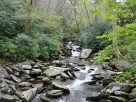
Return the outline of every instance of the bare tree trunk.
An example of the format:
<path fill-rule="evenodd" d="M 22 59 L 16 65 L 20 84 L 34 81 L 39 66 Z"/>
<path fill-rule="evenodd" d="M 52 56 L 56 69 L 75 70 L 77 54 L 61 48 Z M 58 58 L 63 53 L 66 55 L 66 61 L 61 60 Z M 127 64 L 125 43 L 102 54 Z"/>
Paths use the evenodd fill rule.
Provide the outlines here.
<path fill-rule="evenodd" d="M 90 18 L 89 13 L 85 2 L 84 0 L 84 4 L 87 17 L 88 21 L 88 25 L 90 26 L 91 25 L 90 22 Z"/>
<path fill-rule="evenodd" d="M 26 4 L 26 12 L 27 12 L 26 16 L 25 25 L 25 33 L 27 34 L 31 34 L 31 18 L 32 6 L 33 0 L 24 0 Z"/>
<path fill-rule="evenodd" d="M 70 0 L 70 2 L 73 7 L 75 19 L 77 27 L 77 31 L 80 32 L 80 28 L 79 24 L 77 20 L 77 11 L 75 7 L 75 2 L 74 4 L 72 0 Z"/>

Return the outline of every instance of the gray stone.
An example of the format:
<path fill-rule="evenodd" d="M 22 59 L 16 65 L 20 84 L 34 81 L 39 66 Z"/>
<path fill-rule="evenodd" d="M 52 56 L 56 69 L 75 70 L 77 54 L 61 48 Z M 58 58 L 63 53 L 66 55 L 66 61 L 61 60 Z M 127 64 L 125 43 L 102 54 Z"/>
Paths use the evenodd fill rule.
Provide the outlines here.
<path fill-rule="evenodd" d="M 130 63 L 128 61 L 124 60 L 119 60 L 116 65 L 116 68 L 121 71 L 129 68 L 130 67 Z"/>
<path fill-rule="evenodd" d="M 21 82 L 21 81 L 22 80 L 17 77 L 13 75 L 10 75 L 10 76 L 14 81 L 18 83 Z"/>
<path fill-rule="evenodd" d="M 103 92 L 111 94 L 115 92 L 113 91 L 122 91 L 127 93 L 130 92 L 131 88 L 132 90 L 132 86 L 127 84 L 121 83 L 123 84 L 116 82 L 112 82 L 114 83 L 111 83 L 101 91 Z"/>
<path fill-rule="evenodd" d="M 65 95 L 66 94 L 71 92 L 70 91 L 66 85 L 62 85 L 62 84 L 58 82 L 54 82 L 52 83 L 53 87 L 54 87 L 63 91 Z"/>
<path fill-rule="evenodd" d="M 39 97 L 42 102 L 50 102 L 50 101 L 47 97 L 43 96 L 41 96 Z"/>
<path fill-rule="evenodd" d="M 18 65 L 21 70 L 31 70 L 32 68 L 31 64 L 28 62 L 22 62 L 24 63 L 19 63 Z"/>
<path fill-rule="evenodd" d="M 114 79 L 110 78 L 106 78 L 102 80 L 102 84 L 105 86 L 109 85 L 110 83 L 114 82 Z"/>
<path fill-rule="evenodd" d="M 20 87 L 31 87 L 32 85 L 32 83 L 26 82 L 21 82 L 17 85 Z"/>
<path fill-rule="evenodd" d="M 5 102 L 13 102 L 15 99 L 13 95 L 3 94 L 5 93 L 0 93 L 0 101 Z"/>
<path fill-rule="evenodd" d="M 42 79 L 42 82 L 46 85 L 51 85 L 52 82 L 51 82 L 49 78 L 45 77 Z"/>
<path fill-rule="evenodd" d="M 131 100 L 129 101 L 131 102 L 136 102 L 136 98 L 135 98 Z"/>
<path fill-rule="evenodd" d="M 55 77 L 61 74 L 62 73 L 70 70 L 70 68 L 65 68 L 52 66 L 49 66 L 49 69 L 48 69 L 44 71 L 44 75 L 51 77 Z"/>
<path fill-rule="evenodd" d="M 92 49 L 84 49 L 81 51 L 80 58 L 86 59 L 84 58 L 88 58 L 92 51 Z"/>
<path fill-rule="evenodd" d="M 87 97 L 86 101 L 96 101 L 96 102 L 101 100 L 102 98 L 101 94 L 97 92 L 95 94 L 94 92 L 91 96 Z"/>
<path fill-rule="evenodd" d="M 29 101 L 35 97 L 37 90 L 37 88 L 32 88 L 28 90 L 21 93 L 22 97 L 26 99 L 25 100 Z"/>
<path fill-rule="evenodd" d="M 9 74 L 7 72 L 5 69 L 0 67 L 0 78 L 10 78 Z"/>
<path fill-rule="evenodd" d="M 109 96 L 108 99 L 109 99 L 113 102 L 127 102 L 125 98 L 121 97 L 113 96 Z"/>
<path fill-rule="evenodd" d="M 136 88 L 134 88 L 133 87 L 132 92 L 136 92 Z"/>
<path fill-rule="evenodd" d="M 47 91 L 46 96 L 47 94 L 47 98 L 48 97 L 54 98 L 62 96 L 63 94 L 62 90 L 50 90 L 52 91 Z"/>
<path fill-rule="evenodd" d="M 129 96 L 129 94 L 121 91 L 114 91 L 114 93 L 117 97 L 118 96 L 125 98 L 128 98 Z"/>

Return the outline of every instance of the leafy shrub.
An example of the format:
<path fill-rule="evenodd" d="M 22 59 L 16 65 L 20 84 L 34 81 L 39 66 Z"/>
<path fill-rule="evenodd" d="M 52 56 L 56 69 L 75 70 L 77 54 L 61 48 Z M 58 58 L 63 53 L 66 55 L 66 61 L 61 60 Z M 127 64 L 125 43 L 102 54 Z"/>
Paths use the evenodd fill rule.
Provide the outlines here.
<path fill-rule="evenodd" d="M 17 52 L 16 50 L 17 54 L 17 59 L 15 60 L 20 61 L 24 61 L 28 59 L 32 59 L 32 60 L 37 58 L 39 56 L 38 51 L 39 46 L 38 45 L 36 42 L 36 40 L 35 40 L 31 37 L 29 35 L 23 34 L 18 34 L 17 37 L 13 38 L 15 39 L 15 43 L 17 46 Z"/>
<path fill-rule="evenodd" d="M 101 49 L 105 47 L 106 46 L 108 41 L 104 39 L 98 39 L 95 37 L 102 35 L 106 32 L 110 30 L 111 27 L 110 24 L 106 23 L 99 23 L 91 27 L 87 33 L 82 34 L 80 38 L 80 42 L 84 44 L 82 45 L 85 45 L 85 47 L 90 48 L 97 49 L 95 48 L 100 49 Z"/>
<path fill-rule="evenodd" d="M 96 64 L 101 64 L 103 61 L 107 61 L 108 59 L 108 61 L 112 59 L 113 59 L 114 56 L 113 55 L 112 45 L 111 47 L 110 45 L 108 46 L 104 49 L 98 52 L 98 56 L 96 56 L 94 60 Z"/>
<path fill-rule="evenodd" d="M 0 58 L 3 59 L 8 60 L 6 59 L 14 61 L 16 58 L 17 57 L 16 52 L 17 47 L 13 42 L 12 40 L 7 38 L 4 38 L 0 40 Z"/>
<path fill-rule="evenodd" d="M 41 35 L 39 37 L 38 36 L 36 40 L 37 40 L 39 47 L 39 51 L 40 55 L 39 58 L 43 60 L 46 60 L 51 59 L 57 56 L 60 49 L 60 42 L 58 40 L 51 38 L 50 39 L 47 35 L 43 34 Z"/>
<path fill-rule="evenodd" d="M 136 64 L 133 64 L 131 67 L 126 70 L 120 75 L 116 76 L 115 79 L 120 82 L 123 82 L 130 81 L 130 83 L 136 84 L 136 78 L 135 80 L 136 74 Z M 132 79 L 132 80 L 131 81 L 131 79 Z"/>

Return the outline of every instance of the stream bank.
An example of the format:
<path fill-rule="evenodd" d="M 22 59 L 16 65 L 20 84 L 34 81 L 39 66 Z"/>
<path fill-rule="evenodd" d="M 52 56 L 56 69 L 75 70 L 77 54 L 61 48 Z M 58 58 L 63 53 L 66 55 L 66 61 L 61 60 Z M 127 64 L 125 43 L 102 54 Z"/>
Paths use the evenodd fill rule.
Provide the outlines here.
<path fill-rule="evenodd" d="M 75 45 L 71 42 L 66 43 L 66 47 L 68 50 L 68 54 L 64 54 L 62 51 L 62 56 L 60 60 L 56 60 L 51 62 L 52 63 L 48 63 L 41 61 L 29 61 L 21 63 L 14 64 L 2 65 L 0 69 L 0 79 L 1 83 L 0 84 L 0 102 L 116 102 L 125 102 L 129 100 L 132 100 L 129 102 L 134 102 L 135 98 L 133 94 L 134 91 L 135 93 L 135 86 L 133 85 L 125 84 L 121 84 L 115 81 L 112 77 L 114 75 L 122 74 L 119 70 L 113 69 L 109 63 L 105 63 L 102 65 L 94 65 L 90 64 L 90 60 L 86 58 L 85 58 L 90 50 L 86 50 L 87 52 L 84 58 L 80 59 L 79 56 L 81 57 L 80 46 L 76 45 Z"/>

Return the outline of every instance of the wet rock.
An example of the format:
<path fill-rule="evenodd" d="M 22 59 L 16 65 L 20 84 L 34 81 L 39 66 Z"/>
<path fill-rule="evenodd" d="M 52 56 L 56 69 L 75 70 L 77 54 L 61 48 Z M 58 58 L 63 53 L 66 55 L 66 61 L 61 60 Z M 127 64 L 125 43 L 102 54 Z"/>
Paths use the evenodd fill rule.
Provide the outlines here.
<path fill-rule="evenodd" d="M 95 85 L 97 81 L 96 80 L 92 80 L 87 82 L 83 83 L 85 84 L 92 85 Z"/>
<path fill-rule="evenodd" d="M 51 82 L 49 78 L 45 77 L 42 79 L 42 82 L 46 85 L 51 85 L 52 82 Z"/>
<path fill-rule="evenodd" d="M 121 71 L 129 68 L 130 67 L 130 63 L 128 61 L 124 60 L 119 60 L 116 65 L 116 68 Z"/>
<path fill-rule="evenodd" d="M 129 94 L 121 91 L 114 91 L 114 93 L 117 97 L 118 96 L 125 98 L 128 98 L 129 96 Z"/>
<path fill-rule="evenodd" d="M 26 82 L 21 82 L 17 85 L 20 87 L 31 87 L 32 85 L 32 83 Z"/>
<path fill-rule="evenodd" d="M 67 74 L 63 73 L 61 73 L 61 77 L 65 80 L 70 78 L 69 77 Z"/>
<path fill-rule="evenodd" d="M 52 62 L 52 64 L 58 67 L 60 67 L 65 64 L 63 62 L 59 60 L 56 60 Z"/>
<path fill-rule="evenodd" d="M 50 101 L 47 97 L 43 96 L 41 96 L 39 97 L 42 102 L 50 102 Z"/>
<path fill-rule="evenodd" d="M 21 93 L 22 97 L 26 99 L 28 101 L 29 101 L 35 97 L 37 90 L 37 88 L 32 88 L 28 90 Z"/>
<path fill-rule="evenodd" d="M 62 90 L 50 90 L 52 91 L 47 91 L 46 95 L 48 96 L 46 97 L 56 98 L 57 97 L 61 97 L 63 94 Z"/>
<path fill-rule="evenodd" d="M 57 82 L 53 82 L 52 84 L 54 88 L 62 90 L 64 93 L 65 94 L 71 93 L 70 92 L 70 91 L 67 86 L 66 88 L 66 85 L 62 85 L 61 83 Z"/>
<path fill-rule="evenodd" d="M 0 101 L 3 102 L 14 102 L 15 101 L 15 97 L 13 95 L 3 94 L 5 93 L 0 93 Z"/>
<path fill-rule="evenodd" d="M 19 63 L 18 65 L 21 70 L 31 70 L 32 68 L 31 64 L 28 62 L 22 62 L 24 63 Z"/>
<path fill-rule="evenodd" d="M 127 102 L 125 98 L 114 96 L 109 96 L 108 99 L 109 99 L 113 102 Z"/>
<path fill-rule="evenodd" d="M 102 97 L 100 93 L 93 93 L 91 96 L 87 97 L 86 101 L 99 101 L 103 98 Z"/>
<path fill-rule="evenodd" d="M 109 62 L 103 62 L 102 64 L 102 68 L 105 69 L 109 70 L 113 70 L 113 69 L 110 65 L 112 64 Z"/>
<path fill-rule="evenodd" d="M 29 75 L 34 78 L 37 78 L 37 76 L 40 76 L 42 72 L 40 69 L 32 69 Z"/>
<path fill-rule="evenodd" d="M 122 83 L 124 84 L 122 84 L 117 82 L 112 82 L 114 83 L 111 83 L 101 91 L 103 92 L 111 94 L 115 92 L 113 91 L 122 91 L 127 93 L 130 92 L 131 88 L 132 90 L 132 86 L 127 84 Z"/>
<path fill-rule="evenodd" d="M 84 59 L 88 58 L 92 51 L 92 49 L 84 49 L 81 51 L 80 58 Z"/>
<path fill-rule="evenodd" d="M 135 98 L 131 100 L 129 101 L 131 102 L 136 102 L 136 98 Z"/>
<path fill-rule="evenodd" d="M 44 71 L 44 75 L 51 77 L 55 77 L 59 75 L 64 72 L 66 72 L 70 70 L 70 68 L 65 68 L 52 66 L 49 66 L 49 69 L 48 69 Z"/>
<path fill-rule="evenodd" d="M 132 91 L 133 94 L 135 92 L 136 94 L 136 88 L 133 88 Z"/>
<path fill-rule="evenodd" d="M 18 83 L 21 82 L 21 81 L 22 80 L 17 77 L 13 75 L 10 75 L 10 76 L 14 81 Z"/>
<path fill-rule="evenodd" d="M 136 98 L 136 92 L 133 92 L 129 94 L 129 98 L 132 99 Z"/>
<path fill-rule="evenodd" d="M 100 80 L 104 79 L 104 76 L 102 75 L 95 75 L 94 74 L 93 79 Z"/>
<path fill-rule="evenodd" d="M 101 83 L 105 86 L 109 85 L 110 83 L 114 82 L 114 79 L 110 78 L 106 78 L 104 79 L 103 79 Z"/>
<path fill-rule="evenodd" d="M 99 102 L 112 102 L 112 101 L 107 99 L 103 99 Z"/>
<path fill-rule="evenodd" d="M 13 71 L 10 67 L 6 66 L 4 68 L 9 74 L 13 74 Z"/>
<path fill-rule="evenodd" d="M 9 74 L 7 72 L 5 69 L 0 67 L 0 78 L 10 78 Z"/>

